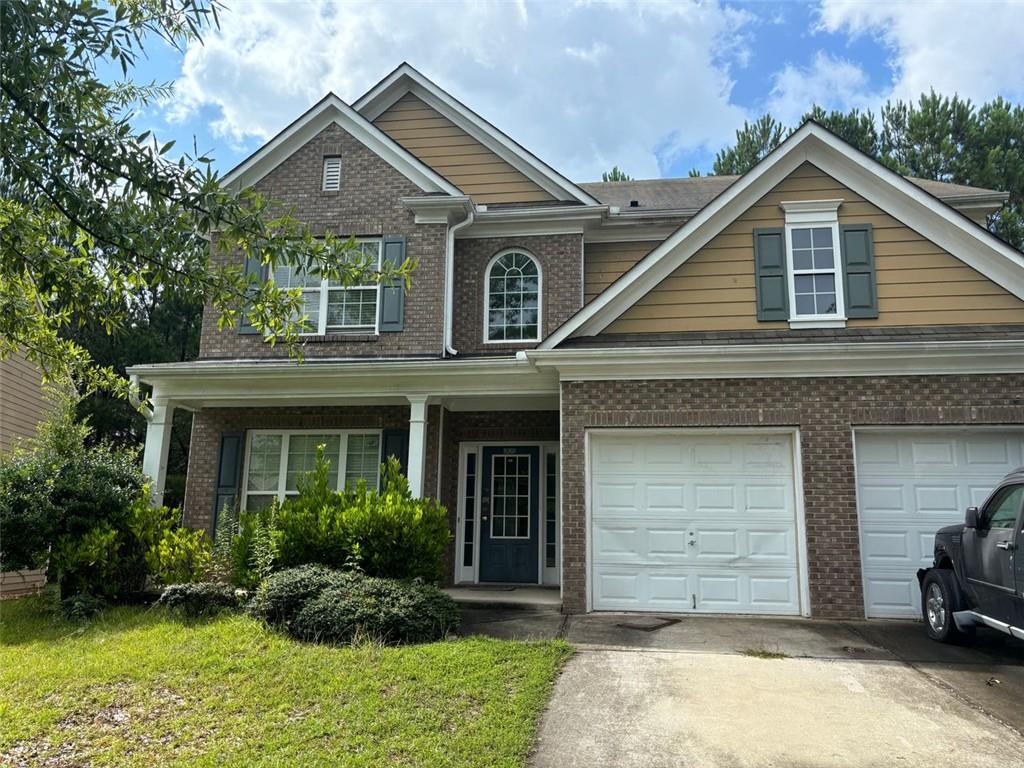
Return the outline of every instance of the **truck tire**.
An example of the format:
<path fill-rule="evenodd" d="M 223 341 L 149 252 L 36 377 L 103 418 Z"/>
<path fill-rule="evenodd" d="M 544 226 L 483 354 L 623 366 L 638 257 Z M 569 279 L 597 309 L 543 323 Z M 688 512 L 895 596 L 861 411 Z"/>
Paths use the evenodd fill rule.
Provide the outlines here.
<path fill-rule="evenodd" d="M 946 643 L 963 643 L 969 638 L 971 633 L 964 632 L 957 627 L 953 618 L 953 614 L 966 608 L 960 589 L 953 571 L 948 569 L 932 568 L 925 576 L 922 582 L 922 612 L 928 637 L 933 640 Z"/>

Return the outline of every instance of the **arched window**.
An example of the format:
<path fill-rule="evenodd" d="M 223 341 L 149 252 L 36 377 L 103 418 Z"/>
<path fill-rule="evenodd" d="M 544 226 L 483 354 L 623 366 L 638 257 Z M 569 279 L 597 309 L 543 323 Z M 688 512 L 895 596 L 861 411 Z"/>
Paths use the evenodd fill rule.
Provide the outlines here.
<path fill-rule="evenodd" d="M 541 276 L 539 264 L 531 255 L 519 250 L 510 250 L 497 255 L 491 262 L 486 273 L 485 298 L 485 341 L 491 342 L 539 340 L 541 301 Z"/>

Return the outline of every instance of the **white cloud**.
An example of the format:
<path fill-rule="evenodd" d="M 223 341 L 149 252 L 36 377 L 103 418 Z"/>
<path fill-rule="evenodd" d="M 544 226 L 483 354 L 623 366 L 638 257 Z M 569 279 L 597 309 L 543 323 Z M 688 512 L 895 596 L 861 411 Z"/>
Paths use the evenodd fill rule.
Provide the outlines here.
<path fill-rule="evenodd" d="M 856 107 L 864 109 L 877 106 L 881 95 L 870 91 L 868 75 L 855 63 L 835 57 L 823 51 L 818 51 L 809 67 L 800 67 L 789 64 L 773 76 L 773 86 L 766 105 L 768 111 L 785 125 L 795 126 L 812 105 L 816 104 L 828 110 L 846 110 Z"/>
<path fill-rule="evenodd" d="M 877 37 L 891 52 L 893 79 L 891 90 L 886 96 L 912 100 L 933 88 L 944 95 L 958 93 L 979 103 L 1001 95 L 1014 100 L 1024 99 L 1024 47 L 1021 43 L 1021 34 L 1024 29 L 1024 4 L 1012 0 L 1000 2 L 888 3 L 870 3 L 859 0 L 822 0 L 820 27 L 829 32 L 845 32 L 852 36 L 869 35 Z"/>
<path fill-rule="evenodd" d="M 647 4 L 628 2 L 593 4 L 474 2 L 436 4 L 374 1 L 333 5 L 325 3 L 239 3 L 221 16 L 221 29 L 187 51 L 168 116 L 179 121 L 194 119 L 201 110 L 218 114 L 212 126 L 216 134 L 238 144 L 269 138 L 331 89 L 350 103 L 404 59 L 525 146 L 572 178 L 588 181 L 615 164 L 637 177 L 653 177 L 683 152 L 721 146 L 745 118 L 744 110 L 730 102 L 731 68 L 747 61 L 749 14 L 712 3 Z"/>

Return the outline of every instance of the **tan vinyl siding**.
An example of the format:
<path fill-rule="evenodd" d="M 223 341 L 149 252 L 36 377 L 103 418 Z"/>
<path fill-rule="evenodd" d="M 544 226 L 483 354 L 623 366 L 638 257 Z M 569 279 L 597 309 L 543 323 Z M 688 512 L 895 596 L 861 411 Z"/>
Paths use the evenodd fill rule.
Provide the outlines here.
<path fill-rule="evenodd" d="M 29 438 L 35 435 L 38 422 L 44 418 L 50 408 L 45 398 L 38 369 L 21 355 L 13 355 L 0 362 L 0 453 L 7 453 L 20 438 Z"/>
<path fill-rule="evenodd" d="M 547 202 L 556 199 L 489 149 L 414 95 L 407 94 L 374 120 L 375 125 L 420 160 L 444 176 L 477 203 Z"/>
<path fill-rule="evenodd" d="M 840 224 L 869 223 L 873 225 L 879 306 L 879 318 L 850 320 L 847 327 L 999 324 L 1024 323 L 1024 302 L 809 163 L 804 163 L 607 328 L 604 333 L 635 333 L 786 329 L 788 322 L 757 322 L 753 261 L 753 229 L 784 225 L 784 215 L 778 204 L 785 200 L 843 199 L 839 212 Z"/>
<path fill-rule="evenodd" d="M 628 242 L 588 243 L 584 245 L 584 303 L 588 303 L 657 246 L 660 241 L 630 241 Z"/>

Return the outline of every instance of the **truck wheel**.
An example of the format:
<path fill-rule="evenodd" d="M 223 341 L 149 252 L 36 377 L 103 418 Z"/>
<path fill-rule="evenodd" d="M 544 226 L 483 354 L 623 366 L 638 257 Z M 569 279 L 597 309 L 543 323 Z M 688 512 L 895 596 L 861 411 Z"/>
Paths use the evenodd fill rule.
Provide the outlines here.
<path fill-rule="evenodd" d="M 952 570 L 935 568 L 926 574 L 922 584 L 922 612 L 928 636 L 934 640 L 946 643 L 961 643 L 967 638 L 968 634 L 958 629 L 953 618 L 953 614 L 965 608 L 963 599 Z"/>

